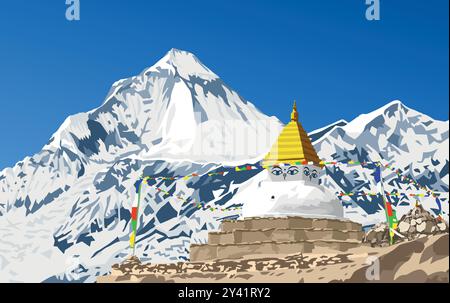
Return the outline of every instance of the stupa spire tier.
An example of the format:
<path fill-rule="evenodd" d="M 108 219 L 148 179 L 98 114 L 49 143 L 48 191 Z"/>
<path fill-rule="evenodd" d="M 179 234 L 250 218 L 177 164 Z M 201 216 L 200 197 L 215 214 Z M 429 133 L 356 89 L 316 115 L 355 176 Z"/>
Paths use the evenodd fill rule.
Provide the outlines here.
<path fill-rule="evenodd" d="M 298 114 L 297 109 L 296 102 L 294 99 L 293 108 L 293 109 L 291 113 L 291 121 L 293 121 L 297 122 L 298 120 Z"/>
<path fill-rule="evenodd" d="M 298 165 L 299 162 L 311 162 L 317 166 L 322 167 L 320 159 L 311 142 L 309 137 L 298 120 L 298 113 L 296 103 L 294 100 L 293 108 L 291 114 L 291 120 L 284 128 L 268 154 L 266 156 L 263 161 L 263 166 L 270 166 L 280 164 L 285 164 Z"/>

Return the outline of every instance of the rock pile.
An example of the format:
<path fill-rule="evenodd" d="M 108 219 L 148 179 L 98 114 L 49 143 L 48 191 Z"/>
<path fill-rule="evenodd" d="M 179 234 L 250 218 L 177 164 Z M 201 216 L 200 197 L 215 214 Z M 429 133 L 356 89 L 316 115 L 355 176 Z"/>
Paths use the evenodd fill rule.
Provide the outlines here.
<path fill-rule="evenodd" d="M 448 232 L 448 227 L 447 223 L 443 220 L 434 217 L 420 205 L 418 205 L 411 210 L 400 219 L 398 227 L 398 232 L 399 232 L 406 237 L 411 240 L 425 235 L 435 235 L 435 234 Z"/>
<path fill-rule="evenodd" d="M 448 232 L 449 229 L 447 223 L 443 220 L 436 218 L 429 212 L 424 209 L 422 205 L 418 205 L 412 209 L 399 220 L 397 232 L 403 236 L 395 235 L 394 238 L 395 242 L 398 242 L 406 240 L 412 240 L 420 237 L 439 234 Z M 389 246 L 389 232 L 387 224 L 384 222 L 376 225 L 369 230 L 363 237 L 363 243 L 369 243 L 372 247 L 377 246 Z"/>
<path fill-rule="evenodd" d="M 388 246 L 389 246 L 389 232 L 387 223 L 383 222 L 381 222 L 372 227 L 364 236 L 362 242 L 365 243 L 369 243 L 372 247 L 379 246 L 383 247 Z M 394 236 L 396 237 L 396 243 L 398 240 L 398 236 Z"/>

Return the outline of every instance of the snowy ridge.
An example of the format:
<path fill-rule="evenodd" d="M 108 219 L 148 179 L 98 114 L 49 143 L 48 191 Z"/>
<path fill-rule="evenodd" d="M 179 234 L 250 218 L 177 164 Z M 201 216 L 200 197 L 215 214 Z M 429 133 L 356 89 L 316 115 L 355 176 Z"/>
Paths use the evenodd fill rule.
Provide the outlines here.
<path fill-rule="evenodd" d="M 348 124 L 347 120 L 341 119 L 331 124 L 313 131 L 308 134 L 311 140 L 311 141 L 315 141 L 319 138 L 324 136 L 331 131 L 337 127 L 342 127 Z"/>
<path fill-rule="evenodd" d="M 321 158 L 342 161 L 352 160 L 363 161 L 381 161 L 386 164 L 392 165 L 406 176 L 411 177 L 423 185 L 440 193 L 442 197 L 446 220 L 448 220 L 448 192 L 449 176 L 448 133 L 449 121 L 438 121 L 407 107 L 397 99 L 372 112 L 358 117 L 343 126 L 335 127 L 320 137 L 316 137 L 313 143 Z M 362 190 L 369 191 L 376 189 L 373 179 L 373 168 L 351 167 L 342 166 L 328 168 L 327 177 L 322 180 L 325 185 L 336 192 L 346 192 Z M 348 217 L 365 225 L 376 223 L 383 219 L 382 202 L 364 197 L 353 198 L 345 197 Z M 425 193 L 418 188 L 401 180 L 395 173 L 389 170 L 384 170 L 385 189 L 390 192 L 396 191 L 402 193 Z M 404 196 L 400 198 L 394 197 L 389 198 L 397 208 L 397 212 L 399 216 L 409 210 L 411 203 L 416 203 L 413 198 Z M 436 204 L 433 198 L 420 199 L 430 209 L 436 210 Z"/>

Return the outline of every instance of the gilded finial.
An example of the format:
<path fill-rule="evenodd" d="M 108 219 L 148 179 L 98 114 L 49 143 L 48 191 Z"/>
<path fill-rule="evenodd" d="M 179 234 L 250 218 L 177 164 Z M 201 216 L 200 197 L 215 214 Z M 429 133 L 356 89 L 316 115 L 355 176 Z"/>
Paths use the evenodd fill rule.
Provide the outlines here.
<path fill-rule="evenodd" d="M 294 99 L 293 109 L 291 115 L 291 121 L 298 121 L 298 114 L 297 109 L 296 102 Z"/>
<path fill-rule="evenodd" d="M 282 164 L 297 165 L 304 165 L 305 161 L 308 165 L 312 164 L 321 169 L 324 166 L 312 144 L 310 139 L 298 119 L 298 115 L 296 102 L 294 101 L 291 114 L 291 120 L 283 129 L 275 142 L 272 146 L 270 151 L 263 159 L 262 165 L 267 167 L 270 166 Z"/>

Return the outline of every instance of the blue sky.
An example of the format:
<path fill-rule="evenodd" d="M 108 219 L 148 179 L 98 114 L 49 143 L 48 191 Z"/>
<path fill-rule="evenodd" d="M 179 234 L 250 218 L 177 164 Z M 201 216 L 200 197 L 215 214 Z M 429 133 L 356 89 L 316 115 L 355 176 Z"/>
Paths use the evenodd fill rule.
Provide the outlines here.
<path fill-rule="evenodd" d="M 0 125 L 1 132 L 0 168 L 12 165 L 25 157 L 39 151 L 68 115 L 90 110 L 100 105 L 114 81 L 140 73 L 144 68 L 152 65 L 172 47 L 191 51 L 229 85 L 267 114 L 287 121 L 293 99 L 297 99 L 301 107 L 300 118 L 306 130 L 312 130 L 342 118 L 350 120 L 359 114 L 373 110 L 394 99 L 400 99 L 408 106 L 441 120 L 448 120 L 449 80 L 448 0 L 381 0 L 381 20 L 369 22 L 365 18 L 365 0 L 225 1 L 81 0 L 81 21 L 70 22 L 65 19 L 65 0 L 47 0 L 42 1 L 2 1 L 0 5 Z"/>

